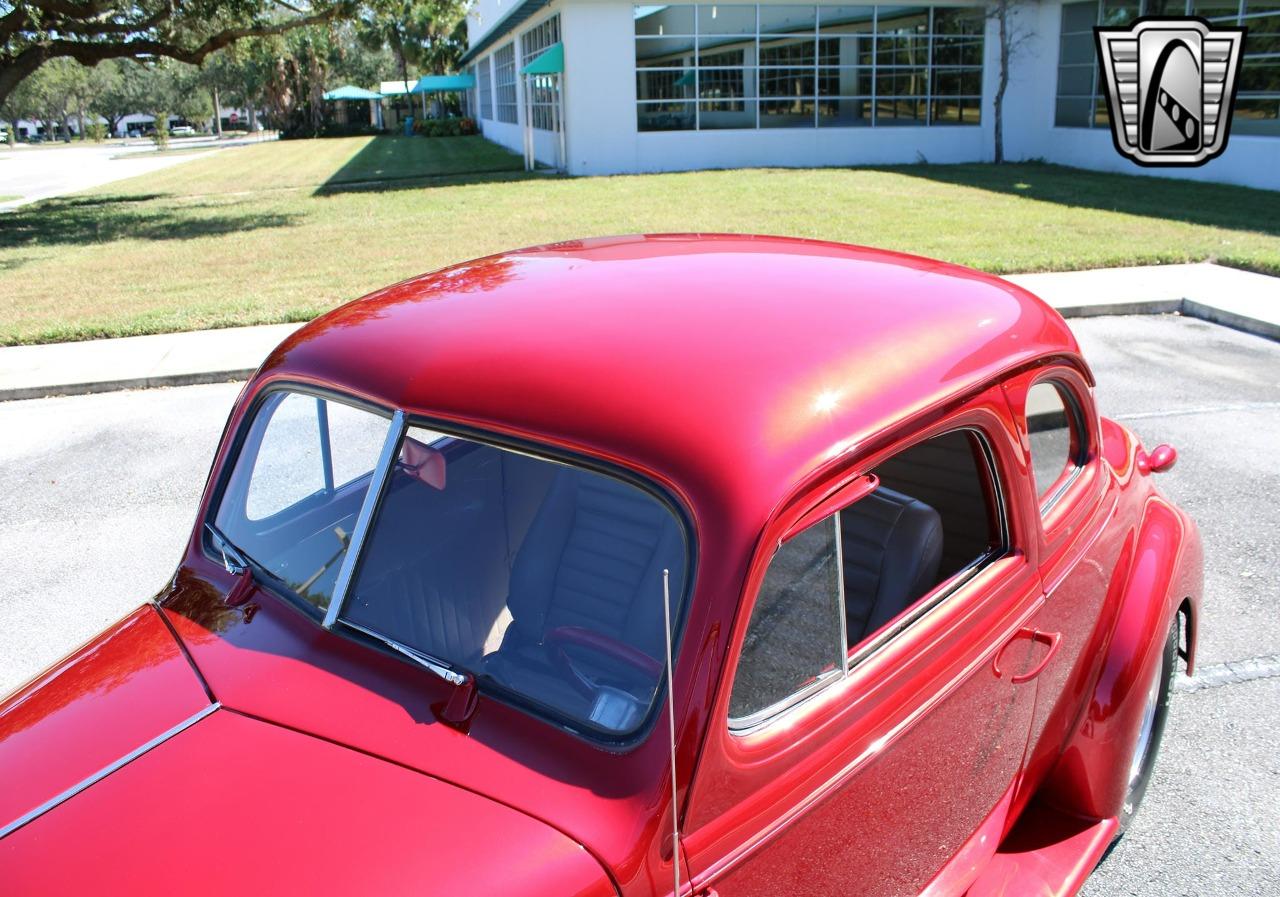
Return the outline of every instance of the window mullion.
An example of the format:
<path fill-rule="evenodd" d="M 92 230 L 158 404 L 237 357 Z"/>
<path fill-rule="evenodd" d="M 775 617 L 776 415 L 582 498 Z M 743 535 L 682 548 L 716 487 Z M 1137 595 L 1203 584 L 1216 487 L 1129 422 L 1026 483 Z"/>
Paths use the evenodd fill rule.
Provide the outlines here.
<path fill-rule="evenodd" d="M 316 397 L 318 427 L 320 436 L 321 461 L 325 492 L 329 494 L 333 493 L 335 485 L 333 472 L 330 427 L 326 401 L 320 397 Z"/>
<path fill-rule="evenodd" d="M 369 486 L 361 507 L 336 580 L 333 594 L 322 625 L 327 629 L 331 628 L 338 619 L 353 580 L 355 568 L 370 526 L 375 509 L 387 485 L 400 442 L 406 430 L 406 418 L 403 410 L 397 410 L 393 416 L 376 465 L 371 473 Z"/>
<path fill-rule="evenodd" d="M 878 6 L 873 6 L 871 44 L 871 127 L 878 127 L 878 65 L 879 41 Z"/>
<path fill-rule="evenodd" d="M 837 576 L 838 585 L 837 594 L 837 601 L 839 612 L 839 626 L 841 657 L 841 668 L 845 677 L 849 676 L 849 654 L 847 612 L 845 597 L 845 590 L 843 544 L 840 512 L 836 512 L 833 516 L 834 520 Z"/>

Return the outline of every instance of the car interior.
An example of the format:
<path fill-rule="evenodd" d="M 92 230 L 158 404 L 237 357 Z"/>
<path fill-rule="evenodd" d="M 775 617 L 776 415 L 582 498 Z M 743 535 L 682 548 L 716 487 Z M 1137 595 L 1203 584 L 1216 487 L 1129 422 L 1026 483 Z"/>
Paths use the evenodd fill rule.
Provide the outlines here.
<path fill-rule="evenodd" d="M 670 569 L 672 601 L 678 601 L 683 590 L 685 545 L 678 521 L 665 506 L 640 488 L 607 476 L 460 439 L 448 438 L 426 451 L 438 453 L 444 488 L 425 481 L 406 455 L 424 456 L 411 437 L 396 468 L 365 546 L 359 571 L 342 618 L 391 637 L 416 650 L 469 670 L 515 694 L 602 729 L 624 732 L 638 722 L 653 699 L 661 675 L 664 644 L 662 569 Z"/>

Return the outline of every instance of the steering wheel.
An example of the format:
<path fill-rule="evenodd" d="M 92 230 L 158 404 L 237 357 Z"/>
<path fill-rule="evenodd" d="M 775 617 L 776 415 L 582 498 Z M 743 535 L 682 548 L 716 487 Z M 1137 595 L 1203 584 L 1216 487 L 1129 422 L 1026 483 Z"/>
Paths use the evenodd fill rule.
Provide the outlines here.
<path fill-rule="evenodd" d="M 544 636 L 543 644 L 548 650 L 552 663 L 578 693 L 589 699 L 594 699 L 599 688 L 576 668 L 565 648 L 571 646 L 586 649 L 638 672 L 656 682 L 664 666 L 656 659 L 634 647 L 608 635 L 576 626 L 561 626 L 548 631 Z"/>

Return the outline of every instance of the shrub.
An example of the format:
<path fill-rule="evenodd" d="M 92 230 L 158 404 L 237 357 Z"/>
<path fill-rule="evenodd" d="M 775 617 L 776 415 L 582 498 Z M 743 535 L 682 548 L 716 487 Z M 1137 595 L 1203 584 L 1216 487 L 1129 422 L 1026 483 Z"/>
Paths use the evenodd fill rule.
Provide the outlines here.
<path fill-rule="evenodd" d="M 85 133 L 88 138 L 96 143 L 102 143 L 108 135 L 108 130 L 105 124 L 98 122 L 94 122 L 85 126 Z"/>
<path fill-rule="evenodd" d="M 454 117 L 415 120 L 414 127 L 415 134 L 428 137 L 451 137 L 471 135 L 478 133 L 475 121 L 468 117 Z"/>

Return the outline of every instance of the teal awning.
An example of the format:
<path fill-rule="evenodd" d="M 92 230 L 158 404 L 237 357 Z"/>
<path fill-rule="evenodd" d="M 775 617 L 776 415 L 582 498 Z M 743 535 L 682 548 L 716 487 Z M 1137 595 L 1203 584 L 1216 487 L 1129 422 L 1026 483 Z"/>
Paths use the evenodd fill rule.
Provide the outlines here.
<path fill-rule="evenodd" d="M 447 75 L 426 75 L 421 77 L 411 91 L 416 94 L 436 92 L 455 92 L 468 90 L 475 86 L 475 79 L 471 74 L 462 73 Z"/>
<path fill-rule="evenodd" d="M 346 85 L 326 92 L 322 95 L 325 100 L 375 100 L 383 98 L 381 94 L 351 85 Z"/>
<path fill-rule="evenodd" d="M 564 50 L 562 42 L 557 42 L 549 47 L 521 70 L 523 75 L 535 75 L 558 74 L 564 72 Z"/>

